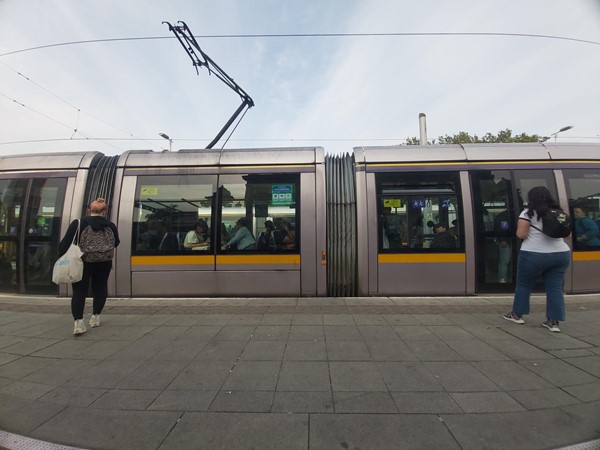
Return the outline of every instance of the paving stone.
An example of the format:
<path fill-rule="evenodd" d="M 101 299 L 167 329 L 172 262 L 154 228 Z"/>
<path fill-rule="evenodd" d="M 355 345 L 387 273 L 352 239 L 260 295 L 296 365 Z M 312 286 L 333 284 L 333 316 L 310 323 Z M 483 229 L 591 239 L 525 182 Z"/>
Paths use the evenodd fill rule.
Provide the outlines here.
<path fill-rule="evenodd" d="M 563 387 L 563 390 L 567 392 L 571 395 L 583 402 L 591 402 L 600 400 L 600 381 L 596 381 L 596 382 L 585 384 L 580 385 Z"/>
<path fill-rule="evenodd" d="M 150 360 L 173 361 L 192 361 L 209 342 L 194 337 L 184 336 L 176 339 L 168 345 L 156 353 Z"/>
<path fill-rule="evenodd" d="M 266 341 L 287 341 L 290 330 L 289 325 L 259 325 L 255 330 L 253 340 Z"/>
<path fill-rule="evenodd" d="M 351 326 L 355 327 L 356 324 L 352 315 L 350 314 L 327 314 L 323 316 L 323 322 L 325 326 L 330 325 L 342 326 L 346 325 L 347 326 Z"/>
<path fill-rule="evenodd" d="M 291 324 L 293 315 L 291 314 L 264 314 L 260 322 L 260 326 L 284 326 L 289 329 L 289 325 Z"/>
<path fill-rule="evenodd" d="M 323 318 L 322 314 L 304 314 L 298 313 L 300 314 L 294 314 L 292 318 L 292 326 L 317 326 L 321 327 L 323 324 Z"/>
<path fill-rule="evenodd" d="M 218 392 L 214 400 L 209 407 L 210 411 L 229 412 L 267 412 L 271 411 L 271 407 L 274 395 L 274 391 L 245 391 L 223 390 Z"/>
<path fill-rule="evenodd" d="M 368 326 L 360 325 L 358 328 L 363 338 L 367 343 L 379 341 L 391 342 L 394 341 L 400 341 L 400 337 L 396 333 L 392 327 L 386 325 L 384 326 Z"/>
<path fill-rule="evenodd" d="M 277 391 L 273 401 L 272 412 L 295 413 L 334 413 L 332 395 L 330 391 L 324 392 L 293 392 Z"/>
<path fill-rule="evenodd" d="M 488 361 L 509 360 L 508 357 L 493 347 L 477 339 L 471 338 L 473 339 L 457 340 L 444 340 L 445 343 L 457 353 L 466 361 Z"/>
<path fill-rule="evenodd" d="M 462 328 L 462 327 L 454 325 L 434 326 L 430 326 L 432 325 L 426 327 L 439 338 L 445 341 L 454 340 L 452 341 L 465 340 L 472 340 L 476 338 L 467 331 Z"/>
<path fill-rule="evenodd" d="M 164 391 L 146 408 L 149 410 L 182 411 L 207 411 L 217 393 L 217 391 Z"/>
<path fill-rule="evenodd" d="M 526 342 L 513 338 L 511 339 L 507 339 L 497 340 L 493 339 L 488 341 L 487 343 L 499 350 L 511 359 L 516 360 L 554 359 L 554 356 Z"/>
<path fill-rule="evenodd" d="M 460 449 L 454 439 L 445 426 L 435 415 L 402 415 L 380 414 L 367 415 L 361 414 L 310 414 L 310 450 L 327 450 L 340 448 L 351 449 L 360 449 L 395 450 L 399 448 L 448 449 Z"/>
<path fill-rule="evenodd" d="M 200 341 L 209 341 L 215 337 L 219 333 L 223 327 L 222 325 L 195 325 L 188 328 L 181 336 L 182 339 L 190 338 L 194 338 Z"/>
<path fill-rule="evenodd" d="M 427 414 L 462 413 L 463 411 L 454 400 L 449 393 L 445 392 L 391 392 L 392 397 L 395 402 L 399 412 L 405 414 Z"/>
<path fill-rule="evenodd" d="M 375 363 L 365 362 L 330 362 L 330 372 L 332 387 L 334 391 L 387 391 L 387 387 L 383 380 Z"/>
<path fill-rule="evenodd" d="M 389 391 L 426 392 L 440 391 L 443 389 L 439 379 L 433 376 L 425 367 L 421 362 L 378 362 L 377 366 Z"/>
<path fill-rule="evenodd" d="M 329 372 L 328 362 L 301 361 L 284 361 L 282 365 L 277 386 L 277 391 L 318 391 L 331 392 L 331 387 Z"/>
<path fill-rule="evenodd" d="M 32 431 L 62 410 L 65 406 L 36 401 L 0 394 L 0 428 L 4 431 L 30 436 Z"/>
<path fill-rule="evenodd" d="M 442 419 L 463 450 L 475 450 L 484 448 L 492 450 L 502 450 L 515 448 L 526 449 L 557 448 L 597 438 L 597 434 L 592 431 L 574 417 L 562 411 L 555 409 L 535 411 L 481 414 L 467 414 L 443 415 Z"/>
<path fill-rule="evenodd" d="M 511 361 L 481 361 L 471 363 L 497 385 L 505 391 L 518 390 L 543 389 L 552 387 L 552 384 L 547 381 L 517 362 Z"/>
<path fill-rule="evenodd" d="M 56 362 L 56 359 L 24 356 L 4 364 L 0 368 L 0 377 L 16 380 L 20 379 Z"/>
<path fill-rule="evenodd" d="M 326 345 L 324 341 L 288 341 L 284 355 L 284 360 L 315 361 L 327 361 L 327 356 Z"/>
<path fill-rule="evenodd" d="M 203 361 L 199 362 L 193 362 L 181 370 L 168 386 L 168 390 L 218 390 L 223 384 L 226 378 L 228 377 L 233 366 L 231 362 L 225 361 Z"/>
<path fill-rule="evenodd" d="M 245 341 L 250 340 L 256 328 L 256 325 L 225 325 L 214 337 L 215 340 L 222 340 Z"/>
<path fill-rule="evenodd" d="M 3 352 L 11 354 L 20 355 L 29 355 L 47 347 L 56 344 L 59 340 L 52 340 L 40 338 L 26 338 L 25 340 L 3 348 Z"/>
<path fill-rule="evenodd" d="M 10 362 L 21 358 L 21 355 L 10 354 L 2 352 L 0 352 L 0 366 Z"/>
<path fill-rule="evenodd" d="M 77 376 L 72 378 L 66 384 L 70 386 L 88 387 L 95 388 L 111 388 L 127 375 L 133 371 L 143 363 L 141 361 L 133 360 L 126 361 L 116 360 L 104 360 L 91 367 L 87 370 L 82 372 Z"/>
<path fill-rule="evenodd" d="M 569 394 L 562 389 L 556 388 L 550 388 L 546 389 L 520 390 L 507 392 L 510 395 L 527 409 L 532 410 L 548 408 L 554 408 L 579 403 L 579 400 L 574 396 Z"/>
<path fill-rule="evenodd" d="M 499 387 L 488 378 L 475 368 L 472 364 L 464 362 L 423 362 L 424 366 L 439 382 L 448 392 L 467 392 L 490 391 L 498 391 Z"/>
<path fill-rule="evenodd" d="M 363 341 L 327 341 L 326 345 L 328 358 L 331 361 L 371 361 L 372 359 L 369 349 Z"/>
<path fill-rule="evenodd" d="M 452 349 L 445 343 L 441 341 L 406 341 L 407 346 L 413 354 L 417 355 L 420 361 L 464 361 L 463 357 Z"/>
<path fill-rule="evenodd" d="M 502 392 L 453 392 L 449 394 L 465 413 L 486 413 L 505 412 L 522 411 L 525 409 L 510 396 L 506 393 Z"/>
<path fill-rule="evenodd" d="M 235 366 L 223 385 L 222 389 L 227 390 L 275 390 L 277 383 L 281 362 L 279 361 L 239 361 Z"/>
<path fill-rule="evenodd" d="M 520 362 L 523 366 L 536 373 L 541 377 L 558 387 L 562 387 L 595 382 L 598 378 L 568 363 L 558 359 L 544 360 L 522 361 Z"/>
<path fill-rule="evenodd" d="M 68 407 L 31 432 L 31 437 L 69 445 L 76 445 L 81 442 L 81 437 L 85 436 L 86 448 L 157 448 L 173 427 L 180 416 L 178 412 L 146 411 L 121 411 L 86 408 Z"/>
<path fill-rule="evenodd" d="M 356 325 L 325 325 L 324 330 L 326 339 L 328 342 L 335 341 L 363 341 L 363 337 Z"/>
<path fill-rule="evenodd" d="M 378 341 L 374 341 L 367 344 L 373 360 L 378 361 L 418 361 L 418 357 L 414 354 L 404 342 L 400 341 L 384 342 Z"/>
<path fill-rule="evenodd" d="M 89 405 L 92 403 L 107 391 L 103 389 L 98 389 L 63 386 L 58 386 L 39 399 L 42 401 L 62 405 L 77 406 L 84 407 Z"/>
<path fill-rule="evenodd" d="M 164 361 L 156 360 L 151 360 L 143 363 L 122 378 L 116 385 L 117 389 L 147 389 L 145 390 L 165 389 L 181 371 L 186 364 L 186 361 L 170 361 L 166 365 Z"/>
<path fill-rule="evenodd" d="M 283 357 L 286 343 L 283 341 L 252 341 L 248 343 L 240 357 L 243 360 L 247 360 L 280 361 Z"/>
<path fill-rule="evenodd" d="M 247 345 L 247 341 L 236 341 L 211 341 L 199 352 L 194 361 L 227 361 L 233 363 L 239 358 L 245 347 Z"/>
<path fill-rule="evenodd" d="M 161 450 L 172 449 L 193 448 L 217 450 L 257 449 L 270 450 L 306 450 L 308 443 L 308 418 L 306 414 L 229 414 L 225 415 L 220 413 L 186 413 L 178 423 L 161 446 Z"/>
<path fill-rule="evenodd" d="M 306 325 L 298 325 L 292 324 L 290 328 L 289 340 L 298 341 L 323 341 L 325 337 L 324 334 L 324 326 Z"/>
<path fill-rule="evenodd" d="M 93 408 L 112 410 L 145 410 L 161 392 L 160 390 L 108 390 L 94 402 L 89 406 Z"/>
<path fill-rule="evenodd" d="M 384 326 L 388 324 L 384 317 L 380 314 L 353 314 L 353 317 L 356 324 L 360 326 Z"/>
<path fill-rule="evenodd" d="M 0 388 L 0 394 L 32 400 L 40 398 L 53 389 L 55 387 L 44 384 L 34 383 L 22 381 L 15 381 Z"/>
<path fill-rule="evenodd" d="M 333 392 L 334 399 L 335 411 L 337 413 L 397 413 L 398 411 L 390 393 L 386 392 Z"/>

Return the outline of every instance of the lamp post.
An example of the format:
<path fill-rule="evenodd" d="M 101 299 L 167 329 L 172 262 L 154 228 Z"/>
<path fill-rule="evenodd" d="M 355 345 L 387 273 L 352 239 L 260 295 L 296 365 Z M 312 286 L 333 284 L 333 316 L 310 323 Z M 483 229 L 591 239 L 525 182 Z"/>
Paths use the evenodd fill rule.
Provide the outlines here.
<path fill-rule="evenodd" d="M 164 133 L 159 133 L 159 136 L 169 141 L 169 152 L 173 151 L 172 150 L 172 145 L 173 141 L 169 136 Z"/>
<path fill-rule="evenodd" d="M 567 131 L 575 127 L 572 126 L 567 126 L 563 127 L 556 132 L 550 135 L 555 137 L 555 143 L 557 140 L 557 134 L 561 133 L 562 132 Z"/>

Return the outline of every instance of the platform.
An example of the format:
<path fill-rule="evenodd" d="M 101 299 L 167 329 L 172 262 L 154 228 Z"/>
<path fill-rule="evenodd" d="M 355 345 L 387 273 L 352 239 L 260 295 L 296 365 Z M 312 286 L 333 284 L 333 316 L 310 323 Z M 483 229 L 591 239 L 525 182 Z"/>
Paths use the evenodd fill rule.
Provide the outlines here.
<path fill-rule="evenodd" d="M 0 431 L 0 447 L 18 449 L 20 435 L 48 448 L 123 449 L 391 449 L 407 448 L 448 449 L 555 449 L 581 443 L 599 449 L 600 429 L 600 295 L 567 295 L 567 321 L 561 324 L 561 333 L 552 333 L 540 325 L 544 317 L 544 297 L 535 296 L 524 326 L 508 322 L 499 315 L 510 310 L 511 296 L 396 298 L 131 299 L 109 299 L 100 326 L 74 338 L 68 298 L 1 295 L 0 300 Z M 86 323 L 92 308 L 88 299 Z"/>

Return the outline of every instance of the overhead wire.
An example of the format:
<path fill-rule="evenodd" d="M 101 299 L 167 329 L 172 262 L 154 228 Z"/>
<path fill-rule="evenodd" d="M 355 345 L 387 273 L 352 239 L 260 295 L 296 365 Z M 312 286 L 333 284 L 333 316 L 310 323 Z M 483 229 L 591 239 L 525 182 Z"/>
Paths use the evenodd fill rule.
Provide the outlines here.
<path fill-rule="evenodd" d="M 78 128 L 80 114 L 83 114 L 104 124 L 128 135 L 130 140 L 134 137 L 138 138 L 141 140 L 146 141 L 146 140 L 138 137 L 131 133 L 94 115 L 83 110 L 69 101 L 49 90 L 21 72 L 2 61 L 0 61 L 2 65 L 16 73 L 20 76 L 40 89 L 49 94 L 73 108 L 77 111 L 77 119 L 75 127 L 73 128 L 74 132 L 72 136 L 74 135 Z M 152 145 L 156 145 L 148 141 Z"/>
<path fill-rule="evenodd" d="M 4 94 L 0 91 L 0 96 L 5 98 L 20 106 L 25 108 L 52 121 L 73 131 L 73 135 L 75 134 L 79 134 L 88 140 L 102 141 L 102 140 L 74 128 L 69 125 L 64 123 L 33 108 L 28 106 L 23 103 Z M 119 150 L 124 150 L 108 142 L 104 143 Z M 67 140 L 73 140 L 71 139 L 64 139 Z"/>
<path fill-rule="evenodd" d="M 195 38 L 209 39 L 234 38 L 286 38 L 319 37 L 329 38 L 342 37 L 400 37 L 423 36 L 476 36 L 499 37 L 518 37 L 562 40 L 594 45 L 600 45 L 600 42 L 565 36 L 522 33 L 474 32 L 386 32 L 384 33 L 296 33 L 274 34 L 231 34 L 209 35 L 194 35 Z M 129 135 L 128 140 L 136 140 L 145 141 L 152 145 L 156 145 L 149 140 L 138 137 L 119 127 L 109 123 L 92 114 L 85 112 L 68 101 L 45 88 L 2 61 L 0 61 L 3 65 L 12 70 L 39 88 L 74 108 L 78 111 L 77 124 L 74 128 L 1 93 L 2 96 L 42 116 L 74 131 L 71 140 L 77 132 L 88 140 L 126 140 L 111 138 L 96 138 L 88 136 L 77 129 L 80 114 L 84 114 L 109 126 Z M 64 46 L 111 42 L 174 39 L 174 36 L 148 36 L 146 37 L 111 38 L 63 42 L 26 48 L 0 54 L 1 57 L 31 51 Z M 318 139 L 261 139 L 256 141 L 309 141 Z M 322 139 L 318 141 L 355 141 L 360 139 Z M 378 138 L 369 140 L 407 140 L 405 139 L 383 139 Z M 25 142 L 40 142 L 38 141 L 16 141 L 12 143 Z M 228 143 L 233 132 L 232 132 L 224 143 Z M 231 141 L 254 141 L 252 140 L 235 140 Z"/>
<path fill-rule="evenodd" d="M 596 41 L 565 36 L 523 33 L 479 32 L 396 32 L 370 33 L 297 33 L 275 34 L 231 34 L 209 35 L 194 35 L 195 38 L 207 39 L 272 38 L 290 38 L 317 37 L 321 38 L 352 37 L 400 37 L 423 36 L 474 36 L 497 37 L 516 37 L 546 39 L 562 40 L 600 46 L 600 42 Z M 63 46 L 111 42 L 118 42 L 142 40 L 152 40 L 175 39 L 175 36 L 148 36 L 146 37 L 108 38 L 87 40 L 73 41 L 43 45 L 16 50 L 0 54 L 1 57 L 36 50 L 44 49 Z"/>

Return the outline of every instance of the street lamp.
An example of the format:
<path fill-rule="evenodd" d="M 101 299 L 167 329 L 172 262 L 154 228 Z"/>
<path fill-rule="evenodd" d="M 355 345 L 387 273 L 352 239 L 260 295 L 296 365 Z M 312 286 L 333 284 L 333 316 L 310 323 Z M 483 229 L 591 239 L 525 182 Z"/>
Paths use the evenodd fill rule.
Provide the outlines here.
<path fill-rule="evenodd" d="M 563 127 L 556 132 L 550 135 L 555 137 L 555 143 L 557 140 L 557 134 L 561 133 L 562 132 L 567 131 L 575 127 L 573 126 L 567 126 Z"/>
<path fill-rule="evenodd" d="M 169 152 L 173 151 L 172 150 L 172 145 L 173 141 L 169 136 L 164 133 L 159 133 L 159 136 L 169 141 Z"/>

